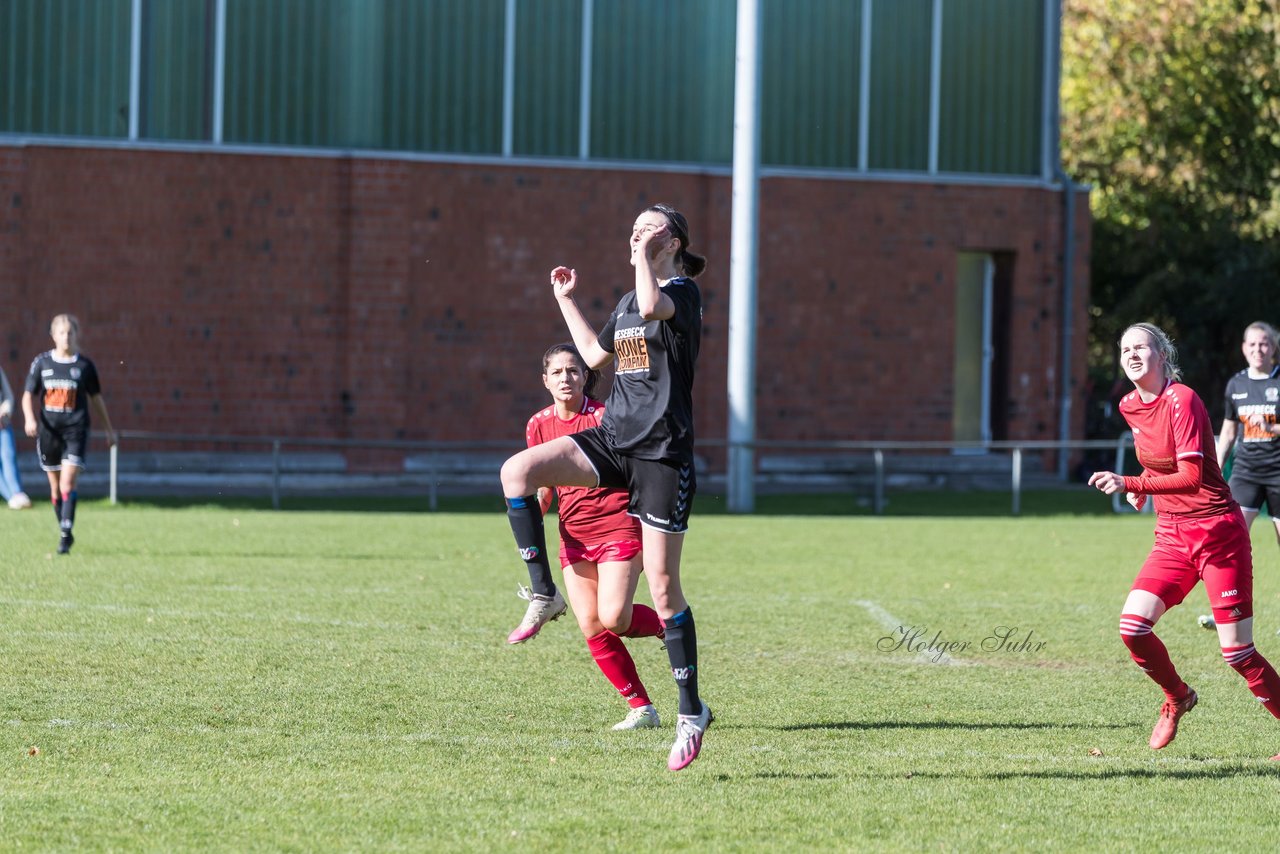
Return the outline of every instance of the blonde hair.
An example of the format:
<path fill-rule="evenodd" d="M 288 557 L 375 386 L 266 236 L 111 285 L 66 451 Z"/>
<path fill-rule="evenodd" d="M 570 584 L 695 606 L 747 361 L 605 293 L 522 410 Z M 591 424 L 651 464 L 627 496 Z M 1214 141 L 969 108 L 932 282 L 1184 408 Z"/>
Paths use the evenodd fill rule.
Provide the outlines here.
<path fill-rule="evenodd" d="M 1264 333 L 1267 337 L 1271 346 L 1271 363 L 1274 365 L 1280 362 L 1280 355 L 1277 351 L 1280 347 L 1280 335 L 1274 327 L 1268 323 L 1263 321 L 1255 321 L 1245 328 L 1244 333 L 1245 337 L 1249 331 L 1255 329 Z"/>
<path fill-rule="evenodd" d="M 73 314 L 58 314 L 51 320 L 49 332 L 52 337 L 55 329 L 60 323 L 65 323 L 69 329 L 68 342 L 68 350 L 73 353 L 78 353 L 80 344 L 79 340 L 80 328 L 78 319 Z"/>
<path fill-rule="evenodd" d="M 1175 382 L 1181 381 L 1182 375 L 1177 359 L 1177 352 L 1172 340 L 1162 329 L 1151 323 L 1142 322 L 1133 324 L 1126 328 L 1122 336 L 1132 330 L 1137 329 L 1145 332 L 1150 338 L 1155 348 L 1159 353 L 1162 359 L 1164 374 L 1166 378 Z"/>
<path fill-rule="evenodd" d="M 80 325 L 78 319 L 75 315 L 65 313 L 56 315 L 52 320 L 50 324 L 50 332 L 52 333 L 52 328 L 61 321 L 66 323 L 74 335 L 78 338 L 80 331 Z"/>

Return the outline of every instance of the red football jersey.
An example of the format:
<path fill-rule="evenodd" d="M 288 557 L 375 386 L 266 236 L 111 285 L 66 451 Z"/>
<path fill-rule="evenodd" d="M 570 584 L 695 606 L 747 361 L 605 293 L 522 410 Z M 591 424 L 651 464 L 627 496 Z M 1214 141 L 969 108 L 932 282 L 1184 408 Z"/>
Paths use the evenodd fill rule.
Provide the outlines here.
<path fill-rule="evenodd" d="M 1234 510 L 1236 506 L 1216 460 L 1215 439 L 1207 410 L 1198 395 L 1182 383 L 1170 383 L 1151 403 L 1144 403 L 1136 390 L 1121 399 L 1119 410 L 1133 431 L 1136 454 L 1147 475 L 1168 475 L 1178 473 L 1178 460 L 1194 457 L 1201 458 L 1203 468 L 1200 488 L 1191 494 L 1153 494 L 1155 508 L 1159 513 L 1187 517 L 1204 517 L 1218 515 Z"/>
<path fill-rule="evenodd" d="M 639 540 L 641 536 L 639 520 L 626 514 L 629 498 L 627 490 L 561 486 L 555 488 L 559 506 L 559 531 L 563 543 L 578 549 L 619 540 Z M 554 406 L 548 407 L 529 418 L 526 429 L 526 440 L 529 447 L 598 426 L 605 412 L 604 403 L 585 397 L 582 410 L 570 419 L 562 420 L 556 414 Z"/>

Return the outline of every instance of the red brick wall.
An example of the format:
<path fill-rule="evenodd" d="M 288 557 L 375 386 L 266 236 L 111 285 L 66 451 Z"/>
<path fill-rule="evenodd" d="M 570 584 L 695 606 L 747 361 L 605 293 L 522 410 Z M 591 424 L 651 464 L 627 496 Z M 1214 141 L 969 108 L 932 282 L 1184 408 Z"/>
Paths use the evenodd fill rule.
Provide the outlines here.
<path fill-rule="evenodd" d="M 547 283 L 547 272 L 558 263 L 578 268 L 583 307 L 598 322 L 631 282 L 626 238 L 635 215 L 653 201 L 669 201 L 688 214 L 694 249 L 710 257 L 704 277 L 705 323 L 697 393 L 700 434 L 721 439 L 725 434 L 730 186 L 728 177 L 677 173 L 32 146 L 0 149 L 0 353 L 12 383 L 19 385 L 32 355 L 48 346 L 47 321 L 62 310 L 81 316 L 84 351 L 98 362 L 116 426 L 126 429 L 221 434 L 518 441 L 525 417 L 546 400 L 538 378 L 541 351 L 567 336 Z M 958 249 L 1014 252 L 1009 436 L 1056 439 L 1059 389 L 1061 195 L 1048 189 L 775 178 L 762 182 L 759 268 L 758 435 L 769 439 L 948 439 L 951 433 L 954 279 Z M 1088 209 L 1080 196 L 1074 381 L 1083 377 L 1087 290 Z"/>

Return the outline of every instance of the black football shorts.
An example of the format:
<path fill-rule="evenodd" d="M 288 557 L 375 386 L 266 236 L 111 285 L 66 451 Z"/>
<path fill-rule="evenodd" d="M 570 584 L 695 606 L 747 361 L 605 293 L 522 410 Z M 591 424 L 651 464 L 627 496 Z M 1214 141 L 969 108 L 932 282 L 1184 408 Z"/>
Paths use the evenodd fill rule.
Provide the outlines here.
<path fill-rule="evenodd" d="M 85 464 L 88 435 L 88 429 L 84 425 L 53 430 L 41 422 L 37 438 L 37 449 L 42 469 L 46 471 L 60 471 L 64 463 L 84 468 Z"/>
<path fill-rule="evenodd" d="M 696 489 L 696 478 L 693 462 L 682 463 L 675 461 L 637 459 L 618 452 L 611 444 L 601 428 L 593 428 L 569 436 L 583 452 L 596 472 L 599 487 L 627 489 L 629 496 L 628 513 L 638 519 L 643 525 L 670 533 L 684 533 L 688 527 L 688 519 Z"/>
<path fill-rule="evenodd" d="M 1233 472 L 1229 485 L 1233 497 L 1243 510 L 1260 511 L 1265 500 L 1268 513 L 1273 516 L 1280 515 L 1280 483 L 1266 483 L 1250 477 L 1246 474 L 1237 474 Z"/>

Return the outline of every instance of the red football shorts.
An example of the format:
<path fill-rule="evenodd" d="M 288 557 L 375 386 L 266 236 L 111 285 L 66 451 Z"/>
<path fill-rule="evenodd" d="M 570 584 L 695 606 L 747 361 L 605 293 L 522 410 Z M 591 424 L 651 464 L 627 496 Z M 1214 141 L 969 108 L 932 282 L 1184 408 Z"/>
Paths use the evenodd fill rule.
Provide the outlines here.
<path fill-rule="evenodd" d="M 1200 580 L 1204 581 L 1209 602 L 1220 622 L 1232 622 L 1252 615 L 1252 562 L 1249 530 L 1240 511 L 1236 511 L 1205 518 L 1181 519 L 1159 516 L 1155 530 L 1155 544 L 1133 584 L 1133 589 L 1148 591 L 1159 597 L 1169 609 L 1180 604 Z"/>
<path fill-rule="evenodd" d="M 585 561 L 597 564 L 608 562 L 627 562 L 642 550 L 641 542 L 633 539 L 614 541 L 583 547 L 561 545 L 560 552 L 561 567 L 567 567 L 572 564 Z"/>

